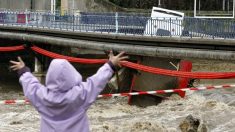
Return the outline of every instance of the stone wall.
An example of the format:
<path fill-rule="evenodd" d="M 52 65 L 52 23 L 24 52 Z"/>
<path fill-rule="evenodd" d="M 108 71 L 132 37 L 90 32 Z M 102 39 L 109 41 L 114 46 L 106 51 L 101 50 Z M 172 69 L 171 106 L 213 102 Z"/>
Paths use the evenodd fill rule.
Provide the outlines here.
<path fill-rule="evenodd" d="M 84 12 L 102 12 L 119 11 L 123 11 L 124 9 L 115 5 L 107 0 L 61 0 L 61 9 L 64 10 L 72 10 Z M 28 9 L 37 10 L 50 10 L 51 0 L 0 0 L 0 8 L 15 10 L 24 10 Z"/>
<path fill-rule="evenodd" d="M 31 0 L 0 0 L 0 8 L 15 10 L 20 10 L 31 9 Z"/>
<path fill-rule="evenodd" d="M 107 0 L 62 0 L 62 2 L 61 6 L 63 11 L 64 10 L 73 10 L 83 12 L 103 12 L 118 11 L 122 11 L 123 9 L 113 4 Z M 68 6 L 64 6 L 62 4 L 63 4 Z M 74 2 L 74 6 L 73 4 Z"/>
<path fill-rule="evenodd" d="M 50 9 L 51 7 L 51 0 L 34 0 L 33 7 L 33 9 L 38 10 L 52 10 Z"/>
<path fill-rule="evenodd" d="M 31 10 L 29 9 L 36 10 L 50 10 L 51 6 L 50 8 L 51 1 L 49 0 L 0 0 L 0 8 L 4 9 L 19 10 L 27 10 L 25 9 Z"/>

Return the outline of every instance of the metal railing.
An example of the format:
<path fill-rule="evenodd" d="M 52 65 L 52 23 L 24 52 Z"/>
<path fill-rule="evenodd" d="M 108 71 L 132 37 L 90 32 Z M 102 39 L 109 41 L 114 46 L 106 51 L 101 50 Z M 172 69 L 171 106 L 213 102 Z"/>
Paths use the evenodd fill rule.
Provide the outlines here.
<path fill-rule="evenodd" d="M 235 23 L 233 19 L 228 19 L 224 20 L 220 19 L 202 19 L 186 17 L 184 18 L 150 18 L 145 15 L 122 13 L 86 13 L 82 12 L 78 14 L 74 15 L 68 14 L 60 15 L 59 13 L 41 12 L 17 11 L 0 11 L 0 24 L 4 26 L 4 25 L 13 26 L 24 26 L 38 28 L 44 28 L 62 30 L 68 30 L 76 32 L 86 32 L 109 33 L 127 35 L 135 35 L 157 37 L 155 36 L 184 37 L 188 37 L 215 38 L 224 38 L 235 39 Z"/>

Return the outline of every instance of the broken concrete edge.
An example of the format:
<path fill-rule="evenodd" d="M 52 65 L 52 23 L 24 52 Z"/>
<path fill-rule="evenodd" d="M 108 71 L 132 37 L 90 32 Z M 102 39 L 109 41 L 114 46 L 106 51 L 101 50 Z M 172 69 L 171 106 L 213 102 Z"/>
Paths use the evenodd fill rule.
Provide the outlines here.
<path fill-rule="evenodd" d="M 109 42 L 101 42 L 84 40 L 74 39 L 65 38 L 49 36 L 33 34 L 24 33 L 4 32 L 0 31 L 0 39 L 14 40 L 23 42 L 28 43 L 37 43 L 50 45 L 67 46 L 80 48 L 85 49 L 91 49 L 95 50 L 108 51 L 112 50 L 120 52 L 120 51 L 124 51 L 128 54 L 133 55 L 147 56 L 156 57 L 163 57 L 167 58 L 184 59 L 190 58 L 201 59 L 209 59 L 216 60 L 231 61 L 235 61 L 235 51 L 229 51 L 211 50 L 201 49 L 179 48 L 164 47 L 152 46 L 143 46 L 139 45 L 121 44 Z"/>

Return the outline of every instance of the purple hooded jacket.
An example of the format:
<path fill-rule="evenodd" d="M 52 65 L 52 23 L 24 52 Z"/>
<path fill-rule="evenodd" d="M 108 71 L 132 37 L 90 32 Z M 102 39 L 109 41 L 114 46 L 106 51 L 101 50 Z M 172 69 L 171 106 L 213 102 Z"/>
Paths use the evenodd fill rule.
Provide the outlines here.
<path fill-rule="evenodd" d="M 22 85 L 25 96 L 29 99 L 31 103 L 37 110 L 41 116 L 41 132 L 89 132 L 89 125 L 88 118 L 86 112 L 89 107 L 96 99 L 99 94 L 103 89 L 113 74 L 113 71 L 111 67 L 108 63 L 104 64 L 97 72 L 97 73 L 87 79 L 86 82 L 82 82 L 82 77 L 77 71 L 67 60 L 61 59 L 54 59 L 51 63 L 48 70 L 46 77 L 46 86 L 42 85 L 35 76 L 28 72 L 23 73 L 20 77 L 20 82 Z"/>

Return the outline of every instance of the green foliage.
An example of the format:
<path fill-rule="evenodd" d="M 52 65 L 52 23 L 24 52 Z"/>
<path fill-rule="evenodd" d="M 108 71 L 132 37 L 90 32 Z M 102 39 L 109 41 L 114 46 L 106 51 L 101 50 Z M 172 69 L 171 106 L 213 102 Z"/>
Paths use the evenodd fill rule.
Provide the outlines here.
<path fill-rule="evenodd" d="M 108 0 L 111 2 L 122 7 L 129 8 L 135 8 L 146 9 L 150 9 L 154 6 L 158 6 L 159 4 L 159 0 Z M 193 10 L 194 8 L 194 0 L 160 0 L 161 2 L 161 7 L 162 7 L 174 10 Z M 230 9 L 232 9 L 232 0 L 207 0 L 201 0 L 201 9 L 206 10 L 222 10 L 223 1 L 225 1 L 225 5 L 227 9 L 228 5 Z M 228 1 L 229 1 L 229 5 L 228 2 Z"/>
<path fill-rule="evenodd" d="M 56 10 L 60 10 L 61 8 L 61 0 L 56 0 Z"/>

